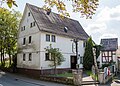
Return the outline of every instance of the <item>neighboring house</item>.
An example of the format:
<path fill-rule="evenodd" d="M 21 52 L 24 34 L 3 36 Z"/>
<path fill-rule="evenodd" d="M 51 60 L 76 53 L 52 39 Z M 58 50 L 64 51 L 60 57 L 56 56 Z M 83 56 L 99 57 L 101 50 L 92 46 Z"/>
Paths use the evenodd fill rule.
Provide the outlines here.
<path fill-rule="evenodd" d="M 101 41 L 100 45 L 102 46 L 101 53 L 98 59 L 96 60 L 100 62 L 100 66 L 101 68 L 102 64 L 109 63 L 110 61 L 118 63 L 117 62 L 117 54 L 116 54 L 118 47 L 118 39 L 116 38 L 110 38 L 106 39 L 101 39 Z"/>
<path fill-rule="evenodd" d="M 120 47 L 119 45 L 117 52 L 117 56 L 120 61 Z"/>
<path fill-rule="evenodd" d="M 49 47 L 50 44 L 52 44 L 52 47 L 55 48 L 59 48 L 60 51 L 63 55 L 65 59 L 65 61 L 59 66 L 57 66 L 57 69 L 62 71 L 65 70 L 74 69 L 76 68 L 76 64 L 80 64 L 80 67 L 82 67 L 82 58 L 84 54 L 84 44 L 85 40 L 89 37 L 82 27 L 78 21 L 68 18 L 61 18 L 58 14 L 51 12 L 50 15 L 47 15 L 45 10 L 42 9 L 36 6 L 28 4 L 26 4 L 26 5 L 21 22 L 19 27 L 18 40 L 18 44 L 19 52 L 17 56 L 17 66 L 19 71 L 25 72 L 26 71 L 27 73 L 32 71 L 33 72 L 40 73 L 40 74 L 44 71 L 45 74 L 49 74 L 53 68 L 49 66 L 49 65 L 51 61 L 49 54 L 45 51 L 45 48 Z M 73 40 L 74 40 L 77 39 L 78 41 L 78 52 L 79 58 L 76 57 L 75 46 L 75 44 Z M 28 71 L 25 70 L 30 70 Z"/>

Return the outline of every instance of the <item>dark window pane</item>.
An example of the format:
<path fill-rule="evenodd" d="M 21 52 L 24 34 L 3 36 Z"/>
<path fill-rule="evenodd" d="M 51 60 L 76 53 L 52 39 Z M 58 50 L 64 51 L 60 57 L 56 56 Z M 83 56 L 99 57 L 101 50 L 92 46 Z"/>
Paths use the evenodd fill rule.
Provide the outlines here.
<path fill-rule="evenodd" d="M 26 38 L 23 38 L 23 45 L 25 45 Z"/>
<path fill-rule="evenodd" d="M 32 23 L 30 23 L 30 29 L 32 27 Z"/>
<path fill-rule="evenodd" d="M 50 35 L 46 34 L 46 41 L 50 41 Z"/>
<path fill-rule="evenodd" d="M 35 26 L 35 22 L 33 22 L 33 26 Z"/>
<path fill-rule="evenodd" d="M 25 54 L 23 54 L 23 61 L 25 61 Z"/>
<path fill-rule="evenodd" d="M 49 55 L 49 53 L 45 53 L 45 60 L 50 60 Z"/>
<path fill-rule="evenodd" d="M 25 26 L 23 27 L 24 29 L 22 30 L 25 30 Z"/>
<path fill-rule="evenodd" d="M 55 42 L 55 35 L 52 35 L 52 42 Z"/>
<path fill-rule="evenodd" d="M 32 61 L 32 55 L 33 54 L 29 53 L 29 61 Z"/>
<path fill-rule="evenodd" d="M 30 16 L 30 12 L 29 11 L 28 16 Z"/>
<path fill-rule="evenodd" d="M 31 38 L 33 37 L 29 36 L 29 43 L 31 43 Z"/>

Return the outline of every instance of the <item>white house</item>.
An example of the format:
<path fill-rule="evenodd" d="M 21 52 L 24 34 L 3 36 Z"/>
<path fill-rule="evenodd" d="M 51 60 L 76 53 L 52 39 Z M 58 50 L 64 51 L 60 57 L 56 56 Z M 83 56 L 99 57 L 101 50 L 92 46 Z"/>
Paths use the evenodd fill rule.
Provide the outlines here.
<path fill-rule="evenodd" d="M 76 64 L 80 64 L 80 67 L 82 67 L 82 57 L 84 53 L 84 43 L 85 41 L 88 37 L 87 33 L 84 30 L 78 21 L 68 18 L 62 18 L 57 14 L 52 12 L 48 15 L 47 16 L 46 11 L 41 8 L 37 7 L 38 6 L 31 5 L 27 3 L 25 7 L 25 8 L 21 22 L 19 27 L 18 40 L 19 53 L 17 55 L 17 66 L 20 72 L 21 70 L 22 72 L 26 70 L 27 72 L 27 73 L 32 71 L 37 73 L 39 70 L 40 75 L 41 74 L 41 70 L 45 72 L 43 73 L 50 73 L 50 69 L 51 71 L 52 69 L 49 65 L 51 61 L 50 60 L 48 53 L 45 50 L 51 43 L 53 48 L 59 48 L 60 51 L 63 55 L 65 59 L 65 61 L 59 66 L 57 66 L 57 68 L 59 71 L 59 72 L 63 70 L 75 69 L 76 68 Z M 75 42 L 72 40 L 76 40 L 76 39 L 78 40 L 77 45 L 78 43 L 78 59 L 76 56 Z"/>
<path fill-rule="evenodd" d="M 117 55 L 118 43 L 118 39 L 116 38 L 108 38 L 106 39 L 101 39 L 101 41 L 100 45 L 102 45 L 101 52 L 101 53 L 97 60 L 98 61 L 100 62 L 100 66 L 101 68 L 102 64 L 108 63 L 112 61 L 112 62 L 116 62 L 117 65 Z"/>

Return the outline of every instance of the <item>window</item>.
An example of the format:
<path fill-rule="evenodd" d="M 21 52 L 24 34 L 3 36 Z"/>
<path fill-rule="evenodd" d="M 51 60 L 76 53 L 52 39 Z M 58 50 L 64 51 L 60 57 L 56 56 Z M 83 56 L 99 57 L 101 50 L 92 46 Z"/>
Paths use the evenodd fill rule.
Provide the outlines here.
<path fill-rule="evenodd" d="M 23 27 L 21 27 L 21 31 L 23 31 Z"/>
<path fill-rule="evenodd" d="M 23 45 L 25 45 L 26 38 L 23 38 Z"/>
<path fill-rule="evenodd" d="M 33 23 L 33 26 L 35 26 L 35 20 Z"/>
<path fill-rule="evenodd" d="M 35 26 L 35 21 L 31 23 L 30 24 L 30 28 L 34 26 Z"/>
<path fill-rule="evenodd" d="M 50 35 L 46 34 L 46 41 L 50 41 Z"/>
<path fill-rule="evenodd" d="M 23 61 L 25 61 L 26 54 L 23 54 Z"/>
<path fill-rule="evenodd" d="M 24 25 L 23 30 L 25 30 L 25 26 Z"/>
<path fill-rule="evenodd" d="M 32 53 L 29 53 L 29 61 L 32 61 Z"/>
<path fill-rule="evenodd" d="M 52 35 L 52 42 L 53 42 L 57 41 L 55 39 L 55 35 Z"/>
<path fill-rule="evenodd" d="M 45 60 L 50 60 L 49 55 L 49 53 L 45 53 Z"/>
<path fill-rule="evenodd" d="M 83 44 L 83 47 L 86 47 L 86 42 L 84 40 Z"/>
<path fill-rule="evenodd" d="M 32 23 L 30 23 L 30 27 L 32 27 Z"/>
<path fill-rule="evenodd" d="M 29 11 L 28 16 L 30 16 L 30 12 Z"/>
<path fill-rule="evenodd" d="M 83 64 L 83 56 L 80 56 L 80 64 Z"/>
<path fill-rule="evenodd" d="M 105 51 L 103 52 L 102 53 L 102 62 L 108 62 L 113 61 L 113 58 L 112 51 Z"/>
<path fill-rule="evenodd" d="M 31 43 L 31 38 L 33 37 L 29 36 L 29 43 Z"/>

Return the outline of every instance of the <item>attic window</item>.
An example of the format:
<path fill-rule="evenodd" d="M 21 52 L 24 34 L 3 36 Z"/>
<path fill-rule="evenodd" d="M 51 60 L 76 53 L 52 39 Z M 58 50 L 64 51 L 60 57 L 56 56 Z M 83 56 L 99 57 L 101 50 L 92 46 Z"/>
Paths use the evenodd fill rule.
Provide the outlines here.
<path fill-rule="evenodd" d="M 68 32 L 68 28 L 66 27 L 64 27 L 64 32 L 67 33 Z"/>
<path fill-rule="evenodd" d="M 28 16 L 30 16 L 30 12 L 29 11 Z"/>

